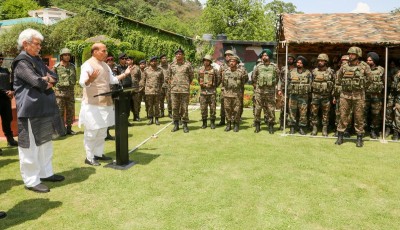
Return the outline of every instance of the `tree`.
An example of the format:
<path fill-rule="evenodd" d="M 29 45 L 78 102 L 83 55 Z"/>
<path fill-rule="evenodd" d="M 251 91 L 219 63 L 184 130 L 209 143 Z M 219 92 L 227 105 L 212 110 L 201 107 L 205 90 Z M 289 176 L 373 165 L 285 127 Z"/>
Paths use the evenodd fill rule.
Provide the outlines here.
<path fill-rule="evenodd" d="M 395 14 L 397 13 L 400 13 L 400 7 L 396 8 L 393 10 L 389 12 Z"/>
<path fill-rule="evenodd" d="M 230 40 L 246 40 L 269 41 L 274 40 L 275 33 L 274 33 L 277 15 L 284 12 L 291 13 L 296 13 L 296 7 L 291 3 L 285 3 L 279 0 L 274 0 L 264 6 L 263 0 L 209 0 L 207 2 L 201 18 L 200 27 L 203 28 L 200 32 L 207 33 L 211 33 L 215 35 L 220 34 L 226 34 Z"/>
<path fill-rule="evenodd" d="M 35 10 L 40 8 L 40 6 L 33 0 L 6 0 L 2 2 L 0 9 L 0 18 L 3 19 L 12 19 L 17 18 L 28 17 L 28 11 L 31 10 Z"/>

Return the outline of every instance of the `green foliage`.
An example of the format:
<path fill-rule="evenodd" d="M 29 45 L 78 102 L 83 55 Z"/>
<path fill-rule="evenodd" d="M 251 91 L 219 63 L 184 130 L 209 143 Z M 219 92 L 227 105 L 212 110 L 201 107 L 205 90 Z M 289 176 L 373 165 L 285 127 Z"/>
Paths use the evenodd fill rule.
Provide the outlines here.
<path fill-rule="evenodd" d="M 19 52 L 17 48 L 17 41 L 20 33 L 24 30 L 28 28 L 36 29 L 37 30 L 45 36 L 44 40 L 42 44 L 42 53 L 52 53 L 52 48 L 50 47 L 51 41 L 48 40 L 45 35 L 51 32 L 49 30 L 49 27 L 46 26 L 41 24 L 33 23 L 27 23 L 25 24 L 19 24 L 12 27 L 11 29 L 7 30 L 0 34 L 0 51 L 8 55 L 12 56 L 16 56 Z"/>
<path fill-rule="evenodd" d="M 30 10 L 35 10 L 40 8 L 40 6 L 33 0 L 5 0 L 1 2 L 0 13 L 0 19 L 4 20 L 5 19 L 11 19 L 18 18 L 29 17 L 28 12 Z"/>
<path fill-rule="evenodd" d="M 83 50 L 82 55 L 82 63 L 83 63 L 90 58 L 91 58 L 91 45 L 87 45 Z"/>
<path fill-rule="evenodd" d="M 200 24 L 202 29 L 202 33 L 211 33 L 215 35 L 220 34 L 226 34 L 228 38 L 234 40 L 246 40 L 269 41 L 274 40 L 275 32 L 274 34 L 276 14 L 284 12 L 291 13 L 295 12 L 296 7 L 291 3 L 285 3 L 279 0 L 275 0 L 265 6 L 262 0 L 208 0 L 202 15 Z"/>
<path fill-rule="evenodd" d="M 134 50 L 126 50 L 125 52 L 129 57 L 133 57 L 135 62 L 137 62 L 141 60 L 146 59 L 146 54 L 140 51 Z"/>

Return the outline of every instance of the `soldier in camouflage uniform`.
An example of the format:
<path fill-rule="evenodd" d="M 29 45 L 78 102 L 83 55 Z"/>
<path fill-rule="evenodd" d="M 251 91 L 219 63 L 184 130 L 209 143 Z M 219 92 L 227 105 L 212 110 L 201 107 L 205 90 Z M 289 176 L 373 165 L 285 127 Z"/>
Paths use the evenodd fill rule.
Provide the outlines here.
<path fill-rule="evenodd" d="M 128 57 L 125 53 L 120 53 L 119 56 L 119 64 L 116 65 L 116 76 L 121 74 L 125 72 L 125 71 L 128 67 L 127 63 Z M 121 84 L 123 88 L 128 88 L 132 87 L 132 81 L 130 77 L 126 77 L 120 81 L 120 86 Z M 127 100 L 126 106 L 127 116 L 129 119 L 131 107 L 131 97 L 132 97 L 130 93 L 125 93 Z M 133 126 L 133 124 L 129 122 L 128 121 L 128 126 Z"/>
<path fill-rule="evenodd" d="M 191 64 L 184 60 L 184 52 L 180 47 L 175 53 L 176 61 L 171 64 L 171 68 L 168 77 L 168 82 L 171 87 L 171 94 L 174 128 L 170 131 L 174 132 L 179 130 L 179 121 L 182 120 L 184 133 L 188 133 L 189 130 L 187 125 L 189 121 L 188 112 L 188 106 L 190 98 L 190 85 L 193 79 L 194 75 L 193 69 Z"/>
<path fill-rule="evenodd" d="M 397 141 L 398 141 L 399 137 L 400 127 L 400 72 L 399 70 L 395 76 L 394 75 L 392 86 L 392 94 L 394 98 L 394 106 L 393 110 L 394 110 L 393 129 L 393 133 L 392 140 Z"/>
<path fill-rule="evenodd" d="M 340 119 L 340 98 L 341 88 L 342 88 L 337 78 L 337 74 L 335 72 L 335 82 L 333 94 L 333 103 L 335 106 L 335 126 L 337 127 L 339 123 Z M 343 55 L 339 63 L 340 67 L 348 63 L 349 60 L 349 56 L 347 55 Z M 345 136 L 349 137 L 349 133 L 345 129 L 344 136 L 347 137 Z M 337 137 L 338 136 L 338 132 L 337 129 L 335 133 L 333 136 Z M 351 113 L 349 116 L 353 117 L 352 116 Z"/>
<path fill-rule="evenodd" d="M 172 112 L 171 95 L 170 88 L 167 81 L 166 82 L 166 77 L 165 77 L 164 82 L 162 86 L 162 91 L 160 95 L 160 103 L 161 117 L 164 117 L 164 104 L 165 98 L 167 101 L 168 117 L 172 118 Z M 163 71 L 164 76 L 168 76 L 168 72 L 170 68 L 170 67 L 169 63 L 168 65 L 167 56 L 164 54 L 160 56 L 160 64 L 159 66 Z"/>
<path fill-rule="evenodd" d="M 385 128 L 385 137 L 389 137 L 392 127 L 393 129 L 394 115 L 394 110 L 393 112 L 394 104 L 394 96 L 395 92 L 394 89 L 397 88 L 393 85 L 394 79 L 399 70 L 394 60 L 391 60 L 390 62 L 388 74 L 387 91 L 387 102 L 386 107 Z"/>
<path fill-rule="evenodd" d="M 224 106 L 227 122 L 226 126 L 225 131 L 231 131 L 231 125 L 233 122 L 234 128 L 234 132 L 239 132 L 240 112 L 240 107 L 241 103 L 240 100 L 241 98 L 243 85 L 246 83 L 248 77 L 246 72 L 242 71 L 238 66 L 239 61 L 239 57 L 233 55 L 229 60 L 229 68 L 224 71 L 222 77 L 222 84 L 221 84 L 224 89 Z"/>
<path fill-rule="evenodd" d="M 377 134 L 379 134 L 379 130 L 381 126 L 383 103 L 384 76 L 384 67 L 378 66 L 379 60 L 379 55 L 374 52 L 369 52 L 367 55 L 367 63 L 371 69 L 371 79 L 369 79 L 370 84 L 368 88 L 366 88 L 365 101 L 365 118 L 364 120 L 366 127 L 369 123 L 370 127 L 370 136 L 373 140 L 378 138 Z"/>
<path fill-rule="evenodd" d="M 144 87 L 140 86 L 140 82 L 142 78 L 142 73 L 140 67 L 136 65 L 135 64 L 132 68 L 130 73 L 132 82 L 132 89 L 133 87 L 132 96 L 133 106 L 134 121 L 140 121 L 140 117 L 141 103 L 142 102 Z"/>
<path fill-rule="evenodd" d="M 339 124 L 337 128 L 338 132 L 338 137 L 335 144 L 340 145 L 343 143 L 343 133 L 347 127 L 350 119 L 349 115 L 352 109 L 354 112 L 354 127 L 357 134 L 357 140 L 356 147 L 363 147 L 364 121 L 365 93 L 365 89 L 369 87 L 368 79 L 371 79 L 371 68 L 364 62 L 358 60 L 362 55 L 362 50 L 358 47 L 350 47 L 348 51 L 349 57 L 349 63 L 342 66 L 337 73 L 337 79 L 342 87 L 340 98 L 340 113 L 341 115 Z"/>
<path fill-rule="evenodd" d="M 221 119 L 218 125 L 220 126 L 225 125 L 225 118 L 226 120 L 224 101 L 224 88 L 222 87 L 221 86 L 220 104 L 221 109 L 220 111 L 220 115 Z M 220 67 L 220 75 L 222 78 L 222 75 L 226 69 L 229 69 L 228 63 L 230 58 L 235 55 L 233 51 L 231 50 L 226 50 L 225 53 L 225 61 Z M 220 83 L 222 82 L 221 80 Z"/>
<path fill-rule="evenodd" d="M 311 113 L 311 122 L 313 129 L 311 135 L 315 136 L 317 134 L 319 119 L 318 114 L 320 108 L 322 112 L 322 135 L 326 137 L 328 134 L 328 129 L 330 106 L 331 96 L 334 84 L 334 70 L 327 66 L 329 59 L 328 54 L 319 54 L 317 60 L 317 65 L 319 66 L 312 71 L 313 80 L 312 85 L 312 90 Z"/>
<path fill-rule="evenodd" d="M 285 96 L 285 78 L 286 66 L 283 66 L 281 69 L 280 74 L 281 72 L 280 81 L 281 79 L 282 89 L 281 103 L 282 105 L 280 111 L 280 118 L 279 116 L 280 125 L 279 129 L 282 130 L 283 130 L 284 124 L 283 126 L 284 120 L 285 100 L 286 97 L 286 110 L 288 114 L 289 102 L 289 98 Z M 290 54 L 289 52 L 287 61 L 288 67 L 288 76 L 290 72 L 290 71 L 296 68 L 295 58 L 296 60 L 296 58 L 294 54 Z M 287 114 L 286 114 L 287 117 L 289 115 Z"/>
<path fill-rule="evenodd" d="M 76 133 L 71 129 L 75 114 L 75 108 L 74 87 L 76 83 L 76 72 L 75 65 L 70 62 L 71 57 L 71 53 L 69 49 L 63 48 L 60 52 L 60 62 L 54 66 L 54 72 L 58 75 L 59 79 L 55 87 L 55 91 L 57 104 L 59 108 L 61 116 L 64 117 L 64 112 L 65 114 L 66 134 L 75 135 Z"/>
<path fill-rule="evenodd" d="M 203 59 L 203 66 L 199 68 L 198 77 L 199 83 L 201 88 L 200 97 L 200 102 L 202 121 L 203 123 L 201 128 L 205 129 L 207 127 L 208 107 L 210 108 L 210 120 L 211 124 L 210 125 L 211 129 L 215 129 L 216 109 L 216 88 L 219 83 L 219 78 L 220 80 L 219 74 L 217 70 L 211 66 L 212 62 L 212 58 L 211 55 L 206 55 Z"/>
<path fill-rule="evenodd" d="M 278 94 L 280 95 L 282 94 L 281 89 L 281 84 L 279 76 L 279 72 L 278 68 L 276 64 L 271 62 L 272 54 L 272 50 L 266 49 L 261 52 L 260 56 L 263 61 L 256 66 L 253 74 L 252 81 L 254 90 L 255 102 L 254 122 L 255 126 L 255 133 L 258 133 L 260 130 L 261 117 L 261 112 L 263 109 L 266 117 L 267 117 L 268 127 L 269 133 L 271 134 L 275 133 L 273 127 L 275 123 L 275 110 L 276 106 L 275 93 L 275 89 L 277 86 Z"/>
<path fill-rule="evenodd" d="M 298 123 L 299 127 L 299 134 L 306 135 L 304 130 L 306 126 L 308 121 L 307 116 L 307 111 L 309 99 L 309 94 L 311 91 L 311 87 L 312 79 L 311 72 L 304 67 L 307 65 L 307 60 L 304 56 L 299 56 L 296 60 L 296 68 L 290 71 L 288 77 L 288 83 L 289 105 L 289 118 L 290 134 L 294 134 L 297 121 L 296 117 L 299 112 L 299 119 Z"/>
<path fill-rule="evenodd" d="M 163 84 L 164 80 L 163 70 L 157 66 L 158 64 L 157 59 L 159 59 L 155 56 L 150 58 L 150 67 L 145 68 L 143 77 L 140 84 L 144 87 L 145 93 L 146 103 L 148 110 L 148 115 L 149 121 L 147 125 L 153 124 L 153 118 L 155 118 L 156 125 L 160 125 L 158 118 L 160 117 L 160 106 L 159 108 L 160 102 L 159 102 Z"/>

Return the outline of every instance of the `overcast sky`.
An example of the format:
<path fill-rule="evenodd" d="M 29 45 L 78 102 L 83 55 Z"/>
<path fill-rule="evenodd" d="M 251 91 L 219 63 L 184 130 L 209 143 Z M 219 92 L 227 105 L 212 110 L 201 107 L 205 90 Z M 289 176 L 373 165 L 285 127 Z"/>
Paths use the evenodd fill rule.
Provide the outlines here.
<path fill-rule="evenodd" d="M 297 10 L 306 13 L 347 13 L 356 12 L 365 13 L 369 12 L 374 13 L 386 13 L 400 6 L 400 0 L 337 0 L 289 0 L 282 0 L 285 2 L 290 2 L 294 4 L 297 8 Z M 207 0 L 200 0 L 200 2 L 204 4 Z"/>

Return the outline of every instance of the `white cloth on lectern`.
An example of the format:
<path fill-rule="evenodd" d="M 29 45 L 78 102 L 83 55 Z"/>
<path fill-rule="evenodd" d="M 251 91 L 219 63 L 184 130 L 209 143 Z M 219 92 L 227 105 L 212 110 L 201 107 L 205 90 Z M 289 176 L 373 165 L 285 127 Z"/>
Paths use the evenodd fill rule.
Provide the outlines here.
<path fill-rule="evenodd" d="M 28 187 L 33 187 L 41 183 L 40 178 L 45 178 L 49 177 L 53 175 L 52 161 L 53 151 L 53 146 L 52 141 L 47 142 L 39 146 L 36 145 L 30 122 L 28 118 L 28 132 L 30 143 L 30 148 L 24 148 L 18 147 L 19 156 L 20 162 L 20 169 L 22 177 L 24 184 Z"/>

